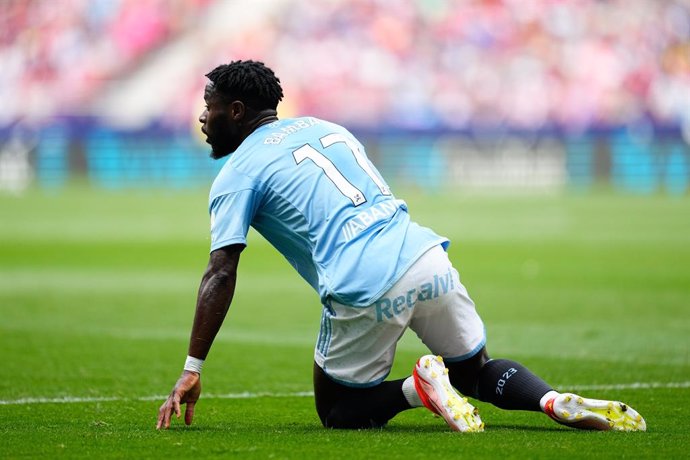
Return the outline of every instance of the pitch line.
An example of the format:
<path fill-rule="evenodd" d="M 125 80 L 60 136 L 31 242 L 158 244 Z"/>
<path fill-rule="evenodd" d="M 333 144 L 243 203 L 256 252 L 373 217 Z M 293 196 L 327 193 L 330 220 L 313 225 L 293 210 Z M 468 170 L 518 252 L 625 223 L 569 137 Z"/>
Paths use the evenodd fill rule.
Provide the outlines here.
<path fill-rule="evenodd" d="M 30 397 L 11 400 L 0 400 L 0 406 L 7 405 L 54 404 L 113 402 L 138 401 L 164 401 L 168 395 L 152 395 L 131 398 L 111 396 L 95 397 L 80 397 L 70 396 L 47 398 L 49 397 Z M 564 386 L 554 386 L 558 388 L 565 388 L 569 391 L 610 390 L 669 389 L 679 389 L 690 388 L 690 381 L 682 382 L 637 382 L 621 384 L 576 385 Z M 312 397 L 314 392 L 307 391 L 303 392 L 249 392 L 218 394 L 202 394 L 202 399 L 251 399 L 267 397 L 274 398 Z"/>
<path fill-rule="evenodd" d="M 683 382 L 636 382 L 624 384 L 605 384 L 583 385 L 557 386 L 555 388 L 564 388 L 563 391 L 567 391 L 610 390 L 625 390 L 648 389 L 665 389 L 690 388 L 690 381 Z"/>
<path fill-rule="evenodd" d="M 33 397 L 21 398 L 13 400 L 0 400 L 0 406 L 5 405 L 51 404 L 85 403 L 106 402 L 141 401 L 164 401 L 169 395 L 149 395 L 151 396 L 131 397 L 133 398 L 111 396 L 95 397 L 81 397 L 69 396 L 49 398 L 47 397 Z M 265 397 L 281 398 L 292 397 L 308 397 L 313 396 L 313 392 L 304 392 L 281 393 L 271 392 L 250 392 L 219 394 L 202 394 L 203 399 L 251 399 Z"/>

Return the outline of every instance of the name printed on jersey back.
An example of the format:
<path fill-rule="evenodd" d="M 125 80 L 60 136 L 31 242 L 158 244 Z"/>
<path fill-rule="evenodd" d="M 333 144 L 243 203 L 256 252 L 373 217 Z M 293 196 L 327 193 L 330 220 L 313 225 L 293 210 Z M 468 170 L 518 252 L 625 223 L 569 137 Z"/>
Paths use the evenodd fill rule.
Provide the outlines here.
<path fill-rule="evenodd" d="M 300 118 L 295 122 L 282 127 L 278 130 L 270 133 L 264 140 L 263 143 L 266 144 L 276 145 L 281 143 L 285 138 L 292 134 L 321 123 L 321 120 L 312 117 Z M 279 123 L 272 123 L 267 126 L 271 127 Z"/>
<path fill-rule="evenodd" d="M 392 200 L 388 199 L 370 207 L 364 210 L 347 221 L 346 221 L 341 230 L 343 236 L 346 241 L 350 241 L 356 236 L 376 223 L 380 222 L 389 218 L 396 212 L 399 207 L 405 207 L 405 202 L 401 200 Z"/>

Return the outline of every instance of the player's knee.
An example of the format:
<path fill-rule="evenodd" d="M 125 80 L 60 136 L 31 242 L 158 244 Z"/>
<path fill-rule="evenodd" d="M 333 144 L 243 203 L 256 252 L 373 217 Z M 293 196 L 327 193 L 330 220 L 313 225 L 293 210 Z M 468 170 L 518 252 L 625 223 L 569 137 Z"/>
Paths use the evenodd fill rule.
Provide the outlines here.
<path fill-rule="evenodd" d="M 356 428 L 353 422 L 352 417 L 335 408 L 332 409 L 320 419 L 325 428 L 336 429 L 352 429 Z"/>
<path fill-rule="evenodd" d="M 382 425 L 371 419 L 364 417 L 360 414 L 353 411 L 342 405 L 333 406 L 323 417 L 320 413 L 320 418 L 323 426 L 332 429 L 359 429 L 380 428 Z"/>
<path fill-rule="evenodd" d="M 372 427 L 371 423 L 366 423 L 366 420 L 362 420 L 362 416 L 354 408 L 357 404 L 353 402 L 348 402 L 341 399 L 332 398 L 319 398 L 317 394 L 317 402 L 316 407 L 319 418 L 323 426 L 330 429 L 353 429 L 368 428 Z"/>

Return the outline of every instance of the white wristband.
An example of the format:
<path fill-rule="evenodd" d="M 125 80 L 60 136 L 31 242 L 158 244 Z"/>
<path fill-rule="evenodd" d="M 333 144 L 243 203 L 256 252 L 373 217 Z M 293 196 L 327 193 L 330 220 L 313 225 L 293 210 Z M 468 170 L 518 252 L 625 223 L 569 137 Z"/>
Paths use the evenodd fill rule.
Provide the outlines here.
<path fill-rule="evenodd" d="M 195 372 L 199 374 L 201 373 L 202 365 L 203 367 L 204 360 L 196 358 L 191 356 L 187 356 L 186 361 L 184 366 L 184 370 L 189 371 Z"/>

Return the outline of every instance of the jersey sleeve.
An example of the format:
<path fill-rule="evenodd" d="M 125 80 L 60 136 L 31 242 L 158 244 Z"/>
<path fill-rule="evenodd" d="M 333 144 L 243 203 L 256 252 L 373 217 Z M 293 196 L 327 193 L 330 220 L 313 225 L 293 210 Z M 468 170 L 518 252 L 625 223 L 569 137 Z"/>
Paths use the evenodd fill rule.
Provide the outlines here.
<path fill-rule="evenodd" d="M 242 190 L 217 196 L 213 198 L 210 204 L 211 228 L 211 251 L 233 244 L 242 244 L 246 245 L 246 239 L 249 227 L 256 211 L 259 199 L 258 193 L 251 189 Z"/>

